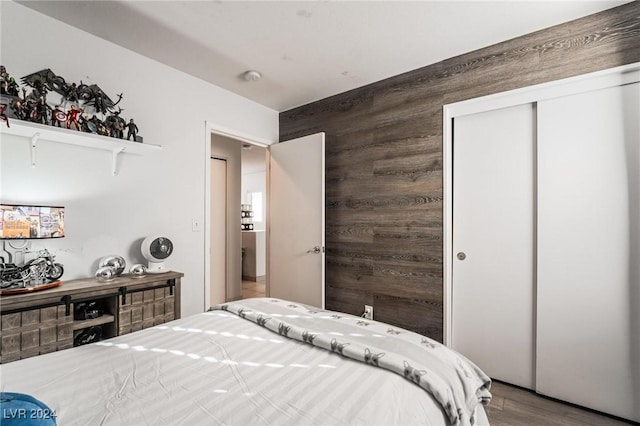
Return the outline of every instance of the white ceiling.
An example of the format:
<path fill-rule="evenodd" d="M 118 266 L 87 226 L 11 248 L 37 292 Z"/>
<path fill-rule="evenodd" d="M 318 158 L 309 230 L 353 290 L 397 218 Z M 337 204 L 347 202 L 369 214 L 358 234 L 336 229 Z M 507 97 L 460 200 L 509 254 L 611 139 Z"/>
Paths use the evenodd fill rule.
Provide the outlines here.
<path fill-rule="evenodd" d="M 29 1 L 19 1 L 26 6 L 233 92 L 278 111 L 282 111 L 415 69 L 486 46 L 622 4 L 629 0 L 517 1 L 198 1 Z M 245 81 L 241 76 L 248 69 L 260 70 L 264 78 L 256 82 Z"/>

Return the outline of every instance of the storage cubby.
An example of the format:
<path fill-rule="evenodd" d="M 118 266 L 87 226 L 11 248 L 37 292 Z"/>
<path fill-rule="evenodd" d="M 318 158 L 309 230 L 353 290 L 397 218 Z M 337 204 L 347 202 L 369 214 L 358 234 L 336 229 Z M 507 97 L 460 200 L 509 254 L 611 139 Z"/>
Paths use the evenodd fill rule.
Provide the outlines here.
<path fill-rule="evenodd" d="M 117 335 L 116 324 L 117 306 L 116 299 L 112 296 L 74 301 L 73 312 L 74 318 L 73 325 L 74 335 L 73 333 L 74 346 L 90 343 L 116 336 Z M 89 335 L 93 329 L 100 329 L 99 337 L 95 339 L 89 339 L 82 337 Z"/>

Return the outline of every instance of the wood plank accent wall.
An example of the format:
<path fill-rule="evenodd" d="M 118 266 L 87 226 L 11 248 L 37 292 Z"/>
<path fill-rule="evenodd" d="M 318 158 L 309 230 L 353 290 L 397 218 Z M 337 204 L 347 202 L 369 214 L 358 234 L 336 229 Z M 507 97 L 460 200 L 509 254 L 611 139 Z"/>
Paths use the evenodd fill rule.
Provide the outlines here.
<path fill-rule="evenodd" d="M 361 315 L 365 304 L 373 305 L 376 319 L 413 330 L 442 341 L 443 331 L 443 220 L 442 109 L 445 104 L 573 76 L 640 61 L 640 2 L 636 1 L 606 11 L 546 29 L 453 58 L 294 109 L 280 113 L 280 141 L 286 140 L 322 131 L 326 133 L 326 263 L 326 308 Z"/>

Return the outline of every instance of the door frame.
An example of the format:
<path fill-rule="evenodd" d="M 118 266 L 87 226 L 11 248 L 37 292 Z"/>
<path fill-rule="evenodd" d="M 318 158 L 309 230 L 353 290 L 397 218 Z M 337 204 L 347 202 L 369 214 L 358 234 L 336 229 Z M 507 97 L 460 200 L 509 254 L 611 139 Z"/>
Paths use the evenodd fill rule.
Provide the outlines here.
<path fill-rule="evenodd" d="M 205 153 L 204 157 L 205 167 L 204 196 L 204 219 L 203 223 L 204 241 L 204 249 L 203 253 L 204 261 L 203 306 L 203 312 L 209 308 L 210 294 L 210 272 L 211 264 L 210 260 L 211 244 L 210 231 L 211 225 L 210 221 L 211 209 L 211 166 L 210 162 L 211 152 L 211 139 L 213 134 L 237 140 L 240 143 L 247 143 L 265 148 L 277 142 L 253 136 L 235 129 L 231 129 L 213 122 L 205 121 L 205 130 L 204 141 Z M 227 274 L 227 281 L 224 287 L 228 289 L 229 283 L 229 274 Z M 267 240 L 267 257 L 268 255 L 268 240 L 269 236 L 267 232 L 266 238 Z M 229 249 L 229 238 L 227 238 L 227 252 Z M 266 270 L 268 284 L 268 279 L 269 269 Z"/>
<path fill-rule="evenodd" d="M 453 155 L 453 120 L 457 117 L 544 100 L 628 83 L 638 79 L 640 75 L 640 62 L 545 83 L 512 90 L 449 104 L 443 106 L 443 268 L 443 340 L 445 345 L 451 346 L 452 340 L 452 328 L 453 256 Z"/>

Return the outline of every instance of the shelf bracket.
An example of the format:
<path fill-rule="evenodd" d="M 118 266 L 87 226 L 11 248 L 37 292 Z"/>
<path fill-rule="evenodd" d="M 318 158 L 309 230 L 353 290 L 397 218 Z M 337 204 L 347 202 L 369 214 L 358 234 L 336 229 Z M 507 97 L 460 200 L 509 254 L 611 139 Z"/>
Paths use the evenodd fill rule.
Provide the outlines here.
<path fill-rule="evenodd" d="M 36 168 L 36 154 L 37 142 L 40 137 L 40 133 L 38 132 L 31 137 L 31 162 L 32 168 Z"/>
<path fill-rule="evenodd" d="M 120 147 L 112 150 L 112 175 L 115 176 L 117 175 L 117 159 L 119 155 L 120 154 L 124 152 L 125 152 L 126 148 L 124 147 Z"/>

